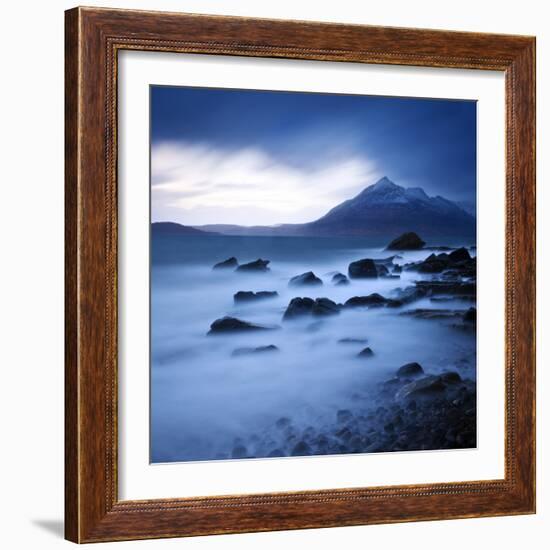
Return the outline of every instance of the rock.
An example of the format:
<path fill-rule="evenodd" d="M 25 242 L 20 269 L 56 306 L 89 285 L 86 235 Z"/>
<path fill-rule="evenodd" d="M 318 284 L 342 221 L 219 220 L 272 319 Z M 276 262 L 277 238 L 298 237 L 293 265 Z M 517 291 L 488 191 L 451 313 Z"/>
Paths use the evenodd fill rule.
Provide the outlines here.
<path fill-rule="evenodd" d="M 392 271 L 394 274 L 401 274 L 402 272 L 402 267 L 403 266 L 395 264 Z"/>
<path fill-rule="evenodd" d="M 312 452 L 311 448 L 308 444 L 308 443 L 302 440 L 296 444 L 292 450 L 291 455 L 292 456 L 299 456 L 310 455 Z"/>
<path fill-rule="evenodd" d="M 416 266 L 417 270 L 422 273 L 439 273 L 443 271 L 449 267 L 450 263 L 448 254 L 442 253 L 437 255 L 433 254 L 429 256 L 422 262 Z"/>
<path fill-rule="evenodd" d="M 356 296 L 349 299 L 345 302 L 344 307 L 352 308 L 355 307 L 382 307 L 387 305 L 388 300 L 376 292 L 371 294 L 366 296 Z"/>
<path fill-rule="evenodd" d="M 447 384 L 457 384 L 463 381 L 461 377 L 457 372 L 453 371 L 448 371 L 441 374 L 440 377 L 443 382 Z"/>
<path fill-rule="evenodd" d="M 423 273 L 442 273 L 442 277 L 459 281 L 464 277 L 473 278 L 476 274 L 476 258 L 472 258 L 466 248 L 461 248 L 455 250 L 448 254 L 447 253 L 431 254 L 424 261 L 408 264 L 406 269 Z"/>
<path fill-rule="evenodd" d="M 247 291 L 239 291 L 234 294 L 234 303 L 251 302 L 267 299 L 274 298 L 278 296 L 278 292 L 274 291 L 261 291 L 257 292 Z"/>
<path fill-rule="evenodd" d="M 338 343 L 345 344 L 365 344 L 369 341 L 367 339 L 353 338 L 342 338 L 338 340 Z"/>
<path fill-rule="evenodd" d="M 233 448 L 231 457 L 235 459 L 244 458 L 247 456 L 247 448 L 242 445 L 238 445 Z"/>
<path fill-rule="evenodd" d="M 240 265 L 237 267 L 236 271 L 255 272 L 264 272 L 269 271 L 268 264 L 271 262 L 268 260 L 257 259 L 255 261 Z"/>
<path fill-rule="evenodd" d="M 419 363 L 415 362 L 411 362 L 402 366 L 397 370 L 396 375 L 399 377 L 403 377 L 416 376 L 420 375 L 424 373 L 424 371 L 422 367 Z"/>
<path fill-rule="evenodd" d="M 317 316 L 326 316 L 335 315 L 340 313 L 340 306 L 331 300 L 327 298 L 323 297 L 324 298 L 317 298 L 314 303 L 311 311 L 312 315 Z"/>
<path fill-rule="evenodd" d="M 235 257 L 231 257 L 221 262 L 215 264 L 213 267 L 214 270 L 221 269 L 228 269 L 235 268 L 238 266 L 238 262 L 236 258 Z"/>
<path fill-rule="evenodd" d="M 385 277 L 389 276 L 389 272 L 388 268 L 384 265 L 382 265 L 374 264 L 376 265 L 377 273 L 378 277 Z"/>
<path fill-rule="evenodd" d="M 369 358 L 375 355 L 370 347 L 367 347 L 365 348 L 357 354 L 357 357 L 364 358 Z"/>
<path fill-rule="evenodd" d="M 396 394 L 396 399 L 400 400 L 419 397 L 437 395 L 445 390 L 445 386 L 440 376 L 429 375 L 410 383 L 401 388 Z"/>
<path fill-rule="evenodd" d="M 349 281 L 345 274 L 339 273 L 335 273 L 337 274 L 334 274 L 331 280 L 334 284 L 349 284 Z"/>
<path fill-rule="evenodd" d="M 404 234 L 397 238 L 392 241 L 387 247 L 388 250 L 417 250 L 422 248 L 426 244 L 417 234 L 413 232 L 409 232 Z"/>
<path fill-rule="evenodd" d="M 266 326 L 258 325 L 232 317 L 227 316 L 216 320 L 211 325 L 208 334 L 217 334 L 237 332 L 259 331 L 266 330 L 273 330 L 280 327 L 274 326 Z"/>
<path fill-rule="evenodd" d="M 347 278 L 340 280 L 334 284 L 336 285 L 334 286 L 345 286 L 350 284 L 350 282 Z"/>
<path fill-rule="evenodd" d="M 314 304 L 314 299 L 307 297 L 296 297 L 291 300 L 284 314 L 283 319 L 285 320 L 303 316 L 306 315 L 310 315 Z"/>
<path fill-rule="evenodd" d="M 232 352 L 232 356 L 236 357 L 237 356 L 247 355 L 260 353 L 280 351 L 278 347 L 274 345 L 267 345 L 265 346 L 261 346 L 253 348 L 246 347 L 242 348 L 237 348 Z"/>
<path fill-rule="evenodd" d="M 362 259 L 357 261 L 350 263 L 348 267 L 348 274 L 349 278 L 378 278 L 378 271 L 374 260 L 370 259 Z"/>
<path fill-rule="evenodd" d="M 471 307 L 464 313 L 463 320 L 466 323 L 471 323 L 475 325 L 477 316 L 477 311 L 475 307 Z"/>
<path fill-rule="evenodd" d="M 451 252 L 448 256 L 452 263 L 461 262 L 467 260 L 471 260 L 471 256 L 466 248 L 462 247 Z"/>
<path fill-rule="evenodd" d="M 323 284 L 322 280 L 316 276 L 313 272 L 310 271 L 291 278 L 289 282 L 289 286 L 318 286 Z"/>
<path fill-rule="evenodd" d="M 411 286 L 404 289 L 398 288 L 393 293 L 393 299 L 387 305 L 390 307 L 398 307 L 412 302 L 421 299 L 427 295 L 427 291 L 423 288 L 416 286 Z"/>
<path fill-rule="evenodd" d="M 326 316 L 338 314 L 340 313 L 340 305 L 327 298 L 318 298 L 314 300 L 308 297 L 296 297 L 291 300 L 284 314 L 283 319 L 286 320 L 308 315 L 319 316 Z"/>
<path fill-rule="evenodd" d="M 337 411 L 337 422 L 339 423 L 343 423 L 348 422 L 353 417 L 352 412 L 346 409 L 342 409 Z"/>

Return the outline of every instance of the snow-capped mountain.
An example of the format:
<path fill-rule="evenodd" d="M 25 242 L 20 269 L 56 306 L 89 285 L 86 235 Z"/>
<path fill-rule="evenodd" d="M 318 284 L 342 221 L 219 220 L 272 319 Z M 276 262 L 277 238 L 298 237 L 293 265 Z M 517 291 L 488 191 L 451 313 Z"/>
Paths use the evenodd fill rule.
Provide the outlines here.
<path fill-rule="evenodd" d="M 300 236 L 370 236 L 390 239 L 402 233 L 413 231 L 430 240 L 449 243 L 467 240 L 474 241 L 476 232 L 476 219 L 456 203 L 440 196 L 429 197 L 421 187 L 404 188 L 383 177 L 374 184 L 367 187 L 356 196 L 336 206 L 318 220 L 302 224 L 287 224 L 269 227 L 262 226 L 248 227 L 233 225 L 210 225 L 199 228 L 231 235 L 277 235 Z"/>
<path fill-rule="evenodd" d="M 384 177 L 372 185 L 366 188 L 356 196 L 336 206 L 321 218 L 307 225 L 317 234 L 347 235 L 378 235 L 412 231 L 427 237 L 444 237 L 471 238 L 475 236 L 476 219 L 455 203 L 440 196 L 429 197 L 422 188 L 403 188 Z"/>

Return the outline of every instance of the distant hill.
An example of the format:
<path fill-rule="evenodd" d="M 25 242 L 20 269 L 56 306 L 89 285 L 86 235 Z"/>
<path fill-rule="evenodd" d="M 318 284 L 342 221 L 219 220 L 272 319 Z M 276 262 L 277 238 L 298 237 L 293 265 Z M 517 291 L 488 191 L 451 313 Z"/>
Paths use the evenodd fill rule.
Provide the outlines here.
<path fill-rule="evenodd" d="M 458 204 L 440 196 L 429 197 L 422 188 L 404 188 L 383 177 L 376 183 L 366 188 L 356 196 L 336 206 L 318 220 L 302 224 L 285 224 L 277 226 L 258 226 L 248 227 L 236 225 L 212 225 L 200 226 L 200 230 L 215 231 L 226 235 L 293 236 L 370 236 L 391 239 L 400 234 L 413 231 L 430 240 L 474 240 L 476 233 L 476 219 Z"/>
<path fill-rule="evenodd" d="M 191 226 L 187 226 L 172 222 L 155 222 L 151 224 L 152 234 L 170 234 L 179 235 L 202 236 L 208 236 L 219 235 L 219 233 L 197 229 Z"/>

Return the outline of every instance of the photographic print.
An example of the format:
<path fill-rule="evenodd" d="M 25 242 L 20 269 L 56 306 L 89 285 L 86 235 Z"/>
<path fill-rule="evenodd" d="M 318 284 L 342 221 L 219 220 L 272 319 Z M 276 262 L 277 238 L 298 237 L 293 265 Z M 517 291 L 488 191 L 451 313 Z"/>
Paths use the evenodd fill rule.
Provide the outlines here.
<path fill-rule="evenodd" d="M 313 456 L 476 448 L 476 101 L 229 89 L 151 86 L 151 286 L 151 463 Z"/>

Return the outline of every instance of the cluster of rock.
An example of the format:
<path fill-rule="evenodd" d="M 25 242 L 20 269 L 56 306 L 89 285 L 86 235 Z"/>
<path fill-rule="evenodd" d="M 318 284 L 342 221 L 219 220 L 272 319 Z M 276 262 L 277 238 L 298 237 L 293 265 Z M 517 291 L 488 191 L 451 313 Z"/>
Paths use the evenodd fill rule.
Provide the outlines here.
<path fill-rule="evenodd" d="M 215 270 L 232 270 L 242 272 L 266 272 L 270 270 L 268 266 L 270 262 L 269 260 L 258 259 L 254 261 L 243 264 L 239 264 L 237 258 L 231 256 L 230 258 L 215 264 L 212 269 Z"/>
<path fill-rule="evenodd" d="M 451 279 L 464 278 L 471 279 L 476 277 L 476 258 L 471 258 L 469 251 L 463 247 L 449 253 L 443 252 L 437 254 L 433 253 L 422 261 L 406 265 L 405 269 L 419 272 L 432 274 L 439 273 L 445 273 L 446 278 Z"/>
<path fill-rule="evenodd" d="M 357 408 L 337 410 L 333 421 L 321 426 L 300 426 L 287 416 L 280 417 L 274 424 L 273 429 L 261 434 L 251 436 L 248 441 L 236 440 L 231 456 L 235 458 L 262 456 L 275 457 L 424 450 L 472 448 L 476 446 L 476 397 L 475 382 L 463 379 L 457 371 L 448 371 L 437 374 L 427 374 L 419 363 L 408 363 L 397 370 L 394 377 L 379 384 L 375 395 L 356 395 Z"/>
<path fill-rule="evenodd" d="M 307 297 L 296 297 L 292 299 L 287 307 L 283 316 L 283 320 L 295 319 L 299 317 L 307 316 L 322 317 L 340 314 L 341 305 L 327 298 L 318 298 L 314 299 Z"/>
<path fill-rule="evenodd" d="M 284 321 L 307 317 L 319 318 L 337 315 L 344 309 L 359 308 L 398 308 L 424 298 L 439 301 L 458 299 L 475 301 L 476 289 L 476 258 L 471 256 L 466 248 L 451 249 L 447 247 L 438 247 L 438 254 L 433 253 L 424 260 L 402 266 L 394 262 L 401 257 L 394 255 L 380 259 L 365 258 L 349 263 L 347 276 L 339 272 L 330 274 L 332 283 L 337 286 L 350 284 L 350 279 L 360 279 L 384 277 L 399 278 L 402 268 L 433 276 L 430 280 L 420 280 L 408 287 L 394 289 L 388 297 L 377 293 L 353 296 L 342 304 L 325 297 L 312 298 L 305 296 L 292 298 L 282 315 Z M 462 310 L 440 309 L 425 309 L 406 310 L 404 314 L 427 320 L 437 319 L 447 322 L 456 327 L 470 329 L 476 328 L 476 309 L 472 306 L 466 313 Z M 278 327 L 263 326 L 232 317 L 224 317 L 213 322 L 208 334 L 270 330 Z M 237 258 L 231 257 L 215 265 L 213 269 L 232 269 L 236 271 L 248 271 L 263 272 L 268 271 L 269 260 L 259 260 L 239 265 Z M 400 236 L 386 247 L 391 250 L 421 250 L 426 243 L 416 234 L 411 232 Z M 234 294 L 234 302 L 238 304 L 255 302 L 277 297 L 277 291 L 240 291 Z M 320 287 L 324 281 L 311 270 L 290 278 L 289 287 Z M 360 358 L 373 356 L 372 348 L 366 348 L 359 353 Z"/>

